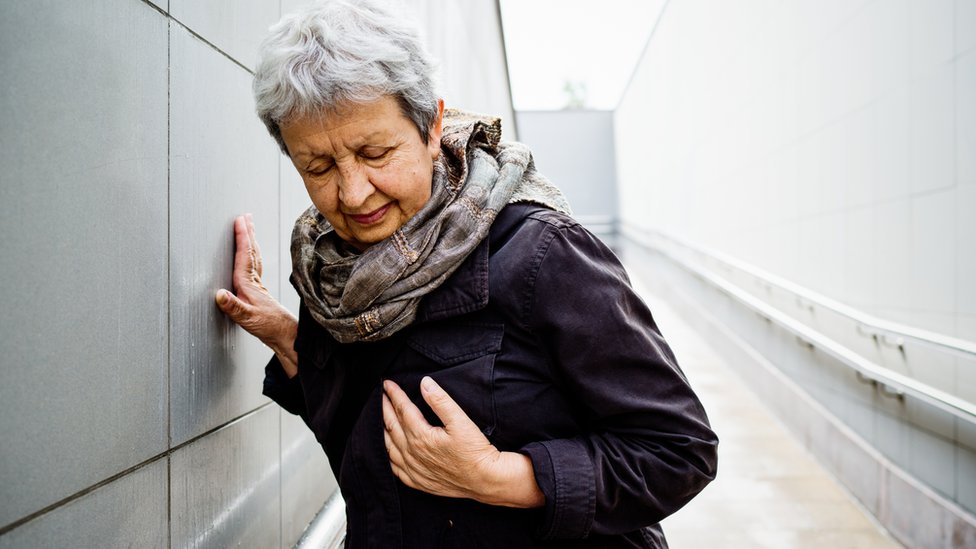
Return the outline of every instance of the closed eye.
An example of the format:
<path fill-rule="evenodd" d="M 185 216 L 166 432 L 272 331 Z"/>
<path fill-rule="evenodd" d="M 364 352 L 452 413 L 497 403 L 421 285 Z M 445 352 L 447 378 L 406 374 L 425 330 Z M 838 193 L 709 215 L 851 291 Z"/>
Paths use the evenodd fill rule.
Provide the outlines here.
<path fill-rule="evenodd" d="M 383 149 L 367 148 L 359 151 L 359 155 L 363 158 L 369 160 L 376 160 L 381 159 L 387 155 L 392 149 L 388 148 Z"/>
<path fill-rule="evenodd" d="M 332 169 L 333 165 L 329 164 L 331 165 L 321 167 L 317 167 L 313 169 L 306 169 L 305 172 L 309 175 L 315 177 L 321 176 L 327 173 Z"/>

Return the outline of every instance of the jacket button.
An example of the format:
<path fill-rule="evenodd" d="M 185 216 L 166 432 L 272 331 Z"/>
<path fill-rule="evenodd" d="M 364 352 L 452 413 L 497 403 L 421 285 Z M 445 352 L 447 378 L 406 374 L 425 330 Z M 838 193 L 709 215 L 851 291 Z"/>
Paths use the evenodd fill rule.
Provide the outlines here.
<path fill-rule="evenodd" d="M 454 525 L 453 520 L 449 519 L 448 518 L 447 523 L 448 528 L 453 528 Z"/>

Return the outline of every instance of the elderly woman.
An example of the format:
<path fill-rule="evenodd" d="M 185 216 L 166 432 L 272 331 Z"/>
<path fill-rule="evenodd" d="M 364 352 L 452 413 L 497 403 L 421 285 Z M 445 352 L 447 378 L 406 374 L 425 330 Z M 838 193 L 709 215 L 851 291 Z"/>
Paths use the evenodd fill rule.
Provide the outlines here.
<path fill-rule="evenodd" d="M 292 238 L 293 284 L 302 299 L 297 321 L 260 285 L 261 261 L 250 216 L 237 219 L 234 291 L 218 291 L 219 308 L 276 352 L 266 370 L 265 393 L 309 425 L 326 452 L 347 506 L 347 547 L 666 547 L 659 521 L 686 503 L 715 476 L 717 442 L 700 404 L 614 254 L 566 214 L 567 204 L 557 189 L 535 172 L 529 151 L 522 144 L 501 142 L 499 121 L 446 110 L 434 87 L 433 67 L 414 30 L 375 4 L 332 0 L 281 20 L 264 43 L 254 85 L 258 114 L 301 175 L 313 206 L 297 219 Z"/>

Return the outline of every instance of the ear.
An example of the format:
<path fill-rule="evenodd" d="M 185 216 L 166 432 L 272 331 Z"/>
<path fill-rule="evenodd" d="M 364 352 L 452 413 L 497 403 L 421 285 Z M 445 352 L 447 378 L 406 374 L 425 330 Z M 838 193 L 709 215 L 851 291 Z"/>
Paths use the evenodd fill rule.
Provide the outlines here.
<path fill-rule="evenodd" d="M 444 103 L 443 99 L 438 99 L 438 112 L 436 117 L 431 126 L 428 136 L 428 149 L 431 155 L 432 160 L 436 160 L 440 153 L 440 147 L 443 128 L 443 123 Z"/>

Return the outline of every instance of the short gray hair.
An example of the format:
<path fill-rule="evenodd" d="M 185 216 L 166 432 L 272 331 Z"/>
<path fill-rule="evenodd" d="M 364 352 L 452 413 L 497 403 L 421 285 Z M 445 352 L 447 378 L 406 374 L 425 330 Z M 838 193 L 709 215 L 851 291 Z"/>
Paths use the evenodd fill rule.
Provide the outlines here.
<path fill-rule="evenodd" d="M 324 111 L 333 111 L 347 103 L 367 103 L 389 95 L 396 99 L 404 115 L 415 124 L 425 144 L 429 139 L 429 132 L 438 114 L 438 98 L 434 63 L 423 47 L 417 28 L 373 0 L 325 0 L 308 6 L 297 12 L 284 17 L 270 29 L 270 34 L 261 45 L 253 86 L 257 113 L 285 154 L 289 154 L 281 135 L 280 125 L 290 119 Z"/>

